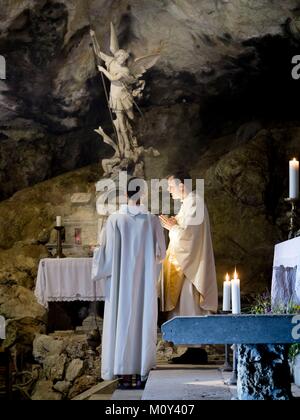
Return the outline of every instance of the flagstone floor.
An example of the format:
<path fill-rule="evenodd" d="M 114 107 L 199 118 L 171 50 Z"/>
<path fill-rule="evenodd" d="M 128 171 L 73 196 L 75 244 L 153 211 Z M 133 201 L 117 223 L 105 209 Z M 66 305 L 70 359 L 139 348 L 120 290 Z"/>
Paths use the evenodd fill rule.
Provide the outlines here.
<path fill-rule="evenodd" d="M 101 391 L 90 396 L 89 400 L 159 400 L 220 400 L 237 400 L 236 387 L 225 385 L 225 382 L 231 377 L 231 373 L 224 372 L 220 369 L 224 362 L 224 346 L 207 346 L 204 348 L 208 351 L 209 361 L 209 365 L 187 365 L 169 364 L 168 361 L 172 358 L 180 355 L 186 351 L 186 348 L 182 347 L 175 348 L 171 347 L 166 343 L 160 340 L 157 351 L 157 357 L 158 365 L 156 370 L 151 371 L 145 390 L 132 390 L 128 391 L 116 390 L 116 384 L 114 384 L 110 392 L 105 394 Z M 293 384 L 293 395 L 300 399 L 300 389 Z"/>

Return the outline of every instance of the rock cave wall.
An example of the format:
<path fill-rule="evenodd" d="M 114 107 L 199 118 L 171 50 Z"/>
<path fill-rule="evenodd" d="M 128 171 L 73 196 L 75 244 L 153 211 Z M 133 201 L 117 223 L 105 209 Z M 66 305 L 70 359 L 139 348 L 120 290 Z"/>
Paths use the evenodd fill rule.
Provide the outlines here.
<path fill-rule="evenodd" d="M 296 101 L 300 92 L 300 83 L 291 78 L 291 58 L 300 51 L 300 2 L 295 0 L 277 1 L 267 0 L 97 0 L 0 0 L 0 52 L 7 60 L 7 79 L 0 81 L 0 218 L 0 313 L 10 320 L 7 345 L 19 344 L 30 347 L 34 333 L 45 331 L 46 314 L 34 301 L 33 292 L 38 260 L 46 254 L 45 246 L 58 208 L 68 212 L 70 195 L 75 192 L 94 191 L 94 183 L 101 176 L 100 159 L 111 156 L 111 150 L 102 144 L 93 129 L 101 125 L 109 132 L 111 128 L 103 90 L 90 45 L 89 24 L 94 27 L 103 50 L 108 53 L 110 20 L 115 23 L 123 47 L 138 56 L 160 49 L 162 58 L 146 77 L 147 85 L 143 101 L 139 104 L 145 117 L 137 119 L 136 129 L 142 145 L 155 146 L 162 153 L 158 159 L 146 158 L 146 174 L 148 178 L 162 176 L 178 165 L 187 167 L 194 177 L 205 177 L 206 198 L 210 213 L 220 291 L 224 273 L 237 265 L 241 275 L 244 295 L 254 295 L 270 285 L 274 244 L 287 237 L 286 207 L 283 200 L 288 192 L 288 160 L 294 155 L 300 156 L 300 123 Z"/>

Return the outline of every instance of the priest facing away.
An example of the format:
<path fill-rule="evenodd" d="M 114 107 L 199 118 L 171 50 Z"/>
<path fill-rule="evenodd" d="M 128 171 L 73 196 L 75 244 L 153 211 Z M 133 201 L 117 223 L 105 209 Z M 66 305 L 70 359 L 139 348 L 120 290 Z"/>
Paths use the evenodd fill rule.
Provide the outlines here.
<path fill-rule="evenodd" d="M 180 200 L 182 204 L 177 217 L 160 216 L 162 224 L 169 232 L 170 241 L 163 267 L 161 291 L 162 289 L 162 310 L 167 313 L 168 320 L 178 316 L 196 316 L 216 313 L 218 308 L 218 294 L 214 255 L 210 229 L 209 215 L 203 198 L 189 187 L 189 183 L 184 180 L 190 180 L 189 174 L 181 170 L 168 176 L 168 190 L 174 200 Z M 203 349 L 190 349 L 179 358 L 172 359 L 174 363 L 207 363 L 207 354 Z"/>
<path fill-rule="evenodd" d="M 109 217 L 101 241 L 100 271 L 99 275 L 106 284 L 104 320 L 102 343 L 102 356 L 101 375 L 104 380 L 111 380 L 119 376 L 119 389 L 131 389 L 133 385 L 133 375 L 136 375 L 136 388 L 143 388 L 150 370 L 156 366 L 157 322 L 158 313 L 157 300 L 157 282 L 162 261 L 165 257 L 166 249 L 164 234 L 159 218 L 149 213 L 141 203 L 143 195 L 143 188 L 137 178 L 133 178 L 128 181 L 127 190 L 128 204 L 120 206 L 120 210 Z"/>

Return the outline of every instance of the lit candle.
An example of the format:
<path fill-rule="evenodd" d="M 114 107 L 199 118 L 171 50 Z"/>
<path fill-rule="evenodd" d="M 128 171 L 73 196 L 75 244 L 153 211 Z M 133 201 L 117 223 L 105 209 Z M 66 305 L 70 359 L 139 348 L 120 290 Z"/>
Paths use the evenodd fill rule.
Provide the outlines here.
<path fill-rule="evenodd" d="M 240 280 L 238 277 L 238 275 L 236 270 L 235 268 L 234 278 L 231 282 L 232 302 L 232 313 L 235 314 L 240 314 L 241 312 L 241 304 L 240 285 Z"/>
<path fill-rule="evenodd" d="M 56 227 L 61 227 L 62 225 L 62 217 L 61 216 L 57 216 L 56 219 Z"/>
<path fill-rule="evenodd" d="M 289 196 L 291 199 L 295 199 L 299 198 L 299 161 L 297 161 L 295 157 L 290 163 L 289 178 Z"/>
<path fill-rule="evenodd" d="M 227 273 L 225 282 L 223 284 L 223 311 L 225 312 L 229 312 L 231 309 L 231 286 L 230 277 L 228 273 Z"/>

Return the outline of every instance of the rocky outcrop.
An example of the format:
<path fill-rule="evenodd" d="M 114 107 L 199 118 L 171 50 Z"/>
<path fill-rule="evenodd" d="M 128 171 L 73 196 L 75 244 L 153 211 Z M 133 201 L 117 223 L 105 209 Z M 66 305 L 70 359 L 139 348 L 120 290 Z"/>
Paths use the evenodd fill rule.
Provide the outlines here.
<path fill-rule="evenodd" d="M 237 387 L 238 393 L 239 400 L 288 400 L 292 399 L 291 387 L 290 368 L 288 362 L 288 346 L 280 345 L 241 345 L 237 347 L 239 360 L 238 367 L 238 383 Z"/>
<path fill-rule="evenodd" d="M 299 13 L 297 0 L 278 2 L 269 0 L 173 0 L 154 2 L 147 0 L 21 0 L 6 1 L 0 11 L 0 52 L 7 60 L 7 80 L 0 80 L 0 201 L 0 314 L 8 318 L 6 346 L 30 353 L 35 335 L 46 332 L 46 311 L 36 303 L 33 293 L 39 259 L 48 255 L 45 246 L 52 234 L 55 215 L 72 215 L 71 194 L 79 192 L 95 193 L 94 184 L 101 176 L 99 160 L 112 155 L 110 149 L 102 145 L 93 129 L 101 125 L 108 133 L 112 132 L 102 84 L 90 46 L 89 25 L 94 26 L 102 48 L 108 53 L 109 21 L 114 21 L 122 46 L 137 57 L 160 49 L 161 57 L 156 66 L 147 74 L 144 98 L 140 105 L 144 118 L 137 118 L 135 128 L 140 144 L 155 147 L 161 153 L 158 158 L 145 157 L 147 179 L 159 178 L 181 165 L 188 169 L 194 178 L 205 178 L 205 195 L 210 213 L 220 292 L 224 275 L 237 265 L 242 281 L 242 295 L 256 294 L 270 285 L 274 244 L 287 238 L 288 220 L 285 213 L 288 209 L 283 200 L 288 192 L 288 160 L 294 155 L 300 155 L 299 138 L 298 108 L 293 105 L 299 96 L 299 83 L 291 78 L 291 57 L 299 53 Z M 54 399 L 74 394 L 93 381 L 87 373 L 71 382 L 64 377 L 68 363 L 59 352 L 59 370 L 54 368 L 51 350 L 45 363 L 47 373 L 36 390 L 35 399 L 50 392 Z M 82 360 L 86 350 L 72 345 L 64 350 L 65 357 Z"/>
<path fill-rule="evenodd" d="M 94 162 L 110 154 L 109 150 L 101 144 L 93 130 L 100 124 L 112 131 L 101 81 L 90 46 L 89 25 L 95 28 L 102 48 L 108 53 L 109 21 L 114 20 L 122 46 L 137 57 L 160 49 L 161 58 L 147 76 L 147 87 L 141 107 L 144 111 L 162 106 L 168 107 L 177 103 L 198 104 L 200 112 L 193 124 L 204 130 L 197 138 L 197 143 L 204 143 L 211 131 L 218 135 L 237 129 L 252 114 L 273 118 L 281 113 L 288 116 L 290 99 L 297 93 L 289 80 L 291 57 L 297 53 L 298 31 L 297 0 L 274 3 L 270 0 L 202 0 L 167 0 L 163 2 L 150 2 L 146 0 L 96 0 L 83 2 L 79 0 L 61 0 L 21 1 L 6 1 L 1 13 L 0 50 L 7 60 L 7 79 L 0 82 L 0 200 L 11 196 L 14 192 L 57 175 Z M 148 137 L 160 139 L 163 143 L 165 137 L 173 138 L 172 131 L 156 131 L 150 126 L 143 132 L 142 141 L 148 146 Z M 184 143 L 192 139 L 194 127 L 186 127 Z M 176 142 L 183 142 L 182 137 L 175 133 Z"/>
<path fill-rule="evenodd" d="M 48 252 L 44 245 L 49 241 L 55 221 L 55 214 L 71 214 L 71 194 L 77 192 L 94 192 L 94 183 L 97 179 L 98 167 L 84 168 L 77 173 L 71 173 L 18 193 L 9 200 L 0 203 L 0 221 L 2 228 L 0 232 L 0 314 L 7 319 L 7 337 L 4 343 L 5 348 L 16 346 L 20 353 L 31 355 L 32 349 L 32 343 L 36 334 L 46 332 L 47 314 L 45 309 L 37 303 L 34 292 L 38 266 L 40 259 L 48 256 Z M 42 347 L 45 349 L 45 342 Z"/>
<path fill-rule="evenodd" d="M 31 398 L 33 400 L 54 400 L 58 401 L 62 399 L 62 394 L 53 390 L 53 385 L 51 381 L 41 380 L 43 381 L 39 381 L 33 394 Z"/>
<path fill-rule="evenodd" d="M 33 342 L 33 355 L 35 359 L 40 365 L 39 377 L 32 392 L 32 399 L 39 400 L 71 399 L 90 388 L 99 381 L 100 369 L 100 359 L 99 348 L 95 351 L 89 347 L 87 334 L 71 332 L 54 333 L 49 336 L 45 335 L 38 335 Z M 74 358 L 74 354 L 80 354 L 82 358 Z"/>

